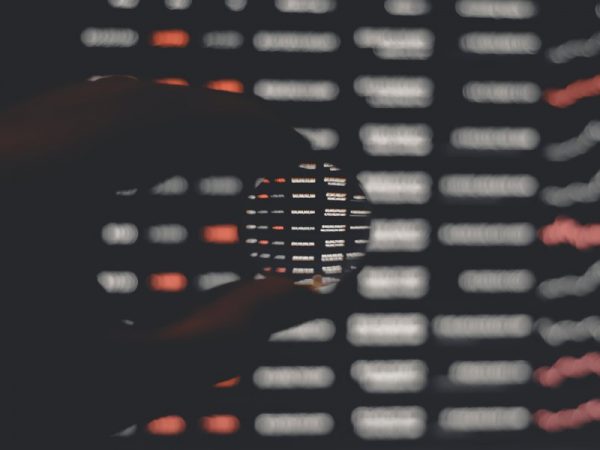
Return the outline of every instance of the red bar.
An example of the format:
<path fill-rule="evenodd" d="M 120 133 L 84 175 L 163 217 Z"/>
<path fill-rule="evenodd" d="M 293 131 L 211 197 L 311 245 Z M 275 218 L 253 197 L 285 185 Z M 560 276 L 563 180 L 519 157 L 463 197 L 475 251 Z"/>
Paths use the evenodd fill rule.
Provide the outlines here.
<path fill-rule="evenodd" d="M 179 416 L 174 415 L 158 418 L 153 420 L 146 425 L 146 429 L 149 434 L 160 436 L 174 436 L 182 434 L 186 429 L 187 426 L 185 420 Z"/>
<path fill-rule="evenodd" d="M 152 32 L 151 39 L 151 45 L 157 47 L 172 47 L 181 48 L 185 47 L 189 44 L 190 38 L 189 34 L 185 30 L 177 29 L 171 29 L 167 30 L 159 30 Z"/>
<path fill-rule="evenodd" d="M 235 93 L 244 93 L 244 86 L 239 80 L 233 79 L 220 79 L 218 80 L 214 80 L 207 82 L 205 86 L 209 89 L 220 91 Z"/>
<path fill-rule="evenodd" d="M 205 432 L 210 434 L 225 435 L 234 434 L 239 430 L 240 424 L 239 420 L 236 416 L 230 415 L 213 415 L 200 418 L 200 428 Z"/>
<path fill-rule="evenodd" d="M 565 381 L 570 378 L 582 378 L 594 374 L 600 377 L 600 352 L 589 352 L 581 357 L 563 356 L 558 359 L 550 366 L 546 366 L 540 367 L 534 371 L 534 378 L 537 382 L 545 387 L 555 388 L 561 385 Z"/>
<path fill-rule="evenodd" d="M 215 225 L 208 225 L 203 228 L 202 233 L 202 238 L 204 242 L 214 244 L 236 244 L 239 240 L 238 229 L 236 225 L 232 224 L 219 224 Z"/>
<path fill-rule="evenodd" d="M 537 426 L 546 431 L 552 433 L 568 430 L 578 429 L 593 422 L 600 421 L 600 399 L 592 399 L 573 408 L 566 408 L 555 412 L 543 409 L 536 411 L 533 415 L 533 419 Z"/>
<path fill-rule="evenodd" d="M 546 245 L 550 246 L 564 244 L 568 244 L 573 246 L 579 250 L 586 250 L 596 246 L 600 246 L 600 223 L 597 223 L 584 225 L 571 218 L 562 216 L 556 218 L 554 222 L 541 228 L 538 233 L 541 241 Z"/>
<path fill-rule="evenodd" d="M 181 86 L 188 86 L 190 85 L 188 81 L 182 78 L 176 78 L 173 77 L 169 78 L 165 78 L 157 79 L 154 81 L 160 84 L 172 85 Z"/>
<path fill-rule="evenodd" d="M 221 389 L 226 388 L 231 388 L 236 386 L 239 385 L 240 381 L 240 376 L 237 376 L 232 378 L 224 380 L 213 385 L 213 387 Z"/>
<path fill-rule="evenodd" d="M 171 273 L 159 273 L 151 274 L 147 280 L 151 290 L 159 292 L 178 292 L 182 291 L 187 287 L 188 281 L 184 274 L 173 272 Z"/>
<path fill-rule="evenodd" d="M 600 75 L 593 76 L 595 77 L 585 79 L 581 79 L 574 82 L 561 89 L 549 89 L 544 92 L 544 100 L 550 105 L 559 108 L 565 108 L 574 104 L 583 99 L 600 95 Z"/>

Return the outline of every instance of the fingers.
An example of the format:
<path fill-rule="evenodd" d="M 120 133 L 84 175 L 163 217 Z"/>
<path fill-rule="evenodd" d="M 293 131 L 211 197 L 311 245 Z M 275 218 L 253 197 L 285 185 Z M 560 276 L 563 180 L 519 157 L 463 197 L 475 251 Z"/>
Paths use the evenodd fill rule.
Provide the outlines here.
<path fill-rule="evenodd" d="M 120 77 L 115 77 L 65 88 L 35 99 L 0 114 L 0 160 L 6 177 L 36 179 L 50 173 L 45 182 L 76 183 L 81 190 L 88 187 L 111 188 L 134 184 L 143 186 L 184 168 L 193 167 L 199 174 L 233 168 L 241 168 L 257 177 L 273 168 L 281 168 L 307 157 L 307 143 L 259 100 L 240 95 L 194 88 L 161 85 Z"/>
<path fill-rule="evenodd" d="M 263 280 L 246 281 L 232 284 L 221 289 L 221 293 L 215 300 L 197 308 L 179 320 L 150 331 L 134 331 L 127 334 L 119 334 L 117 338 L 126 341 L 153 344 L 181 345 L 194 344 L 226 336 L 254 338 L 264 338 L 272 333 L 317 316 L 327 310 L 328 298 L 317 294 L 305 287 L 296 286 L 291 280 L 281 277 L 270 277 Z"/>
<path fill-rule="evenodd" d="M 288 279 L 274 277 L 263 280 L 237 283 L 224 289 L 223 293 L 212 303 L 201 307 L 183 319 L 154 331 L 116 335 L 110 350 L 106 352 L 107 367 L 118 370 L 118 377 L 111 372 L 103 376 L 104 387 L 112 400 L 122 392 L 120 414 L 113 417 L 115 424 L 125 425 L 129 422 L 140 420 L 144 414 L 162 414 L 191 407 L 197 410 L 200 404 L 206 404 L 212 384 L 239 374 L 251 368 L 264 353 L 268 336 L 274 332 L 320 315 L 328 308 L 325 304 L 330 296 L 319 296 L 308 289 L 297 287 Z M 113 380 L 112 386 L 106 386 L 105 382 Z"/>
<path fill-rule="evenodd" d="M 77 224 L 91 220 L 87 210 L 100 208 L 86 196 L 91 192 L 105 193 L 125 187 L 150 185 L 182 169 L 193 170 L 197 176 L 216 171 L 236 169 L 255 177 L 266 175 L 273 170 L 282 171 L 311 155 L 304 140 L 258 102 L 238 95 L 152 84 L 126 79 L 113 79 L 66 88 L 36 99 L 0 114 L 0 181 L 14 183 L 34 194 L 31 198 L 47 205 L 55 228 L 66 235 L 66 217 L 77 216 Z M 97 410 L 104 412 L 121 405 L 124 420 L 141 411 L 149 411 L 148 404 L 162 405 L 173 399 L 180 399 L 250 365 L 270 333 L 319 315 L 326 299 L 282 279 L 270 279 L 234 286 L 212 304 L 198 309 L 191 316 L 149 335 L 121 336 L 96 354 L 89 350 L 89 369 L 82 369 L 81 386 L 92 383 L 102 386 L 81 401 L 90 404 L 106 404 Z M 81 195 L 81 203 L 66 202 L 71 208 L 63 215 L 41 197 L 55 189 L 63 189 L 69 196 L 54 198 L 71 200 L 70 195 Z M 38 210 L 7 191 L 16 209 L 24 203 L 37 214 Z M 70 250 L 82 243 L 69 234 L 63 245 Z M 76 367 L 84 365 L 78 359 Z M 73 257 L 68 264 L 76 264 Z"/>

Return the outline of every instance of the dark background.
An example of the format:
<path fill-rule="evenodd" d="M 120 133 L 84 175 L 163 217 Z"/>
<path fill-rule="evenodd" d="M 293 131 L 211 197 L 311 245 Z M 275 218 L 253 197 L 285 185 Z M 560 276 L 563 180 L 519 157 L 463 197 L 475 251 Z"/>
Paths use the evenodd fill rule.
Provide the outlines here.
<path fill-rule="evenodd" d="M 533 382 L 519 386 L 459 389 L 439 382 L 454 360 L 528 360 L 534 368 L 550 364 L 563 355 L 580 356 L 599 347 L 594 340 L 551 347 L 535 332 L 526 339 L 451 343 L 438 340 L 431 331 L 427 343 L 416 347 L 353 347 L 345 340 L 345 316 L 352 312 L 421 312 L 430 319 L 441 314 L 530 314 L 534 319 L 579 320 L 598 312 L 597 294 L 543 302 L 533 291 L 523 294 L 464 294 L 456 284 L 458 273 L 465 269 L 529 268 L 539 281 L 569 274 L 582 275 L 598 258 L 598 249 L 580 251 L 570 246 L 546 247 L 539 241 L 527 247 L 445 247 L 435 238 L 439 224 L 446 222 L 530 222 L 537 228 L 550 223 L 561 214 L 586 224 L 598 221 L 597 203 L 558 208 L 545 205 L 539 197 L 494 201 L 452 201 L 437 191 L 437 181 L 443 174 L 462 173 L 532 174 L 539 180 L 540 188 L 590 180 L 599 169 L 597 149 L 562 163 L 550 162 L 543 157 L 544 145 L 575 137 L 597 114 L 598 100 L 592 97 L 563 110 L 551 107 L 542 100 L 530 105 L 486 105 L 469 103 L 461 97 L 462 85 L 470 80 L 518 80 L 535 82 L 543 89 L 562 87 L 578 79 L 593 77 L 598 71 L 598 57 L 575 59 L 563 65 L 551 64 L 544 51 L 573 38 L 586 39 L 598 31 L 597 1 L 538 1 L 538 16 L 525 20 L 468 19 L 457 16 L 452 1 L 432 1 L 431 13 L 414 17 L 388 16 L 381 1 L 338 1 L 336 11 L 321 15 L 284 14 L 275 9 L 271 0 L 250 0 L 244 10 L 234 13 L 221 1 L 193 1 L 190 9 L 169 12 L 160 1 L 142 1 L 134 10 L 114 9 L 104 0 L 84 2 L 19 2 L 2 6 L 2 40 L 1 103 L 6 106 L 47 89 L 104 74 L 130 74 L 143 78 L 182 77 L 195 87 L 215 79 L 233 78 L 241 81 L 250 93 L 256 80 L 263 78 L 334 80 L 341 87 L 337 100 L 320 104 L 279 103 L 275 105 L 293 126 L 334 128 L 341 138 L 337 150 L 350 170 L 426 171 L 433 179 L 431 200 L 421 205 L 374 205 L 375 218 L 424 218 L 431 224 L 431 243 L 423 252 L 374 253 L 367 256 L 366 265 L 424 265 L 430 272 L 429 293 L 419 300 L 367 300 L 352 291 L 337 294 L 347 296 L 348 310 L 341 313 L 336 324 L 337 332 L 332 342 L 307 344 L 274 344 L 266 365 L 328 365 L 337 377 L 332 388 L 312 391 L 261 391 L 253 386 L 251 374 L 246 374 L 238 388 L 220 391 L 210 408 L 214 414 L 233 414 L 240 419 L 241 429 L 232 436 L 214 436 L 200 430 L 197 416 L 186 416 L 188 427 L 183 436 L 153 437 L 139 423 L 134 436 L 114 438 L 114 446 L 174 448 L 276 448 L 287 447 L 352 448 L 407 447 L 430 448 L 476 448 L 493 444 L 501 448 L 566 448 L 598 442 L 598 423 L 571 431 L 549 434 L 534 425 L 521 432 L 451 434 L 441 431 L 436 422 L 441 408 L 457 406 L 523 406 L 531 410 L 573 408 L 598 394 L 597 378 L 567 381 L 558 389 L 546 389 Z M 223 270 L 248 271 L 236 248 L 202 246 L 197 235 L 203 224 L 237 222 L 242 199 L 202 199 L 194 192 L 197 175 L 192 167 L 185 175 L 191 186 L 184 195 L 168 197 L 143 196 L 118 199 L 105 222 L 132 222 L 141 229 L 153 223 L 182 223 L 191 235 L 183 246 L 162 248 L 140 241 L 127 248 L 109 248 L 98 253 L 98 270 L 133 270 L 141 281 L 138 291 L 130 295 L 107 295 L 107 302 L 119 317 L 148 321 L 181 294 L 148 293 L 142 281 L 157 271 L 179 271 L 192 280 L 200 273 Z M 349 415 L 356 406 L 418 405 L 427 409 L 428 429 L 418 441 L 363 441 L 354 434 Z M 425 390 L 412 394 L 367 394 L 350 378 L 349 367 L 355 359 L 421 359 L 430 369 Z M 355 77 L 365 75 L 424 75 L 435 84 L 433 105 L 420 109 L 373 109 L 352 91 Z M 435 33 L 434 55 L 425 61 L 379 59 L 370 51 L 355 48 L 352 32 L 360 26 L 425 27 Z M 370 157 L 362 150 L 358 128 L 364 123 L 426 123 L 433 129 L 433 151 L 425 157 Z M 538 129 L 542 142 L 534 152 L 460 153 L 449 144 L 450 131 L 460 126 L 529 126 Z M 328 54 L 260 53 L 251 46 L 255 30 L 288 30 L 333 31 L 341 37 L 340 50 Z M 329 412 L 336 422 L 333 434 L 321 437 L 260 438 L 254 431 L 254 418 L 262 412 L 302 412 Z M 533 31 L 543 40 L 540 53 L 526 56 L 473 56 L 460 52 L 458 38 L 468 31 Z M 129 27 L 139 32 L 139 43 L 133 48 L 85 48 L 79 38 L 85 27 Z M 214 30 L 238 30 L 246 39 L 240 50 L 222 51 L 202 48 L 202 33 Z M 192 37 L 187 48 L 152 48 L 148 40 L 153 29 L 184 28 Z M 193 296 L 195 285 L 191 281 L 184 296 Z"/>

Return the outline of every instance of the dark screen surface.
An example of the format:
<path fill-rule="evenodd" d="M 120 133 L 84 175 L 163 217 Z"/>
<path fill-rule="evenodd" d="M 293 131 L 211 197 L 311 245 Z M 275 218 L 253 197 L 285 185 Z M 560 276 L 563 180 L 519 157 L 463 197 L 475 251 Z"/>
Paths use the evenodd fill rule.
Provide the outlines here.
<path fill-rule="evenodd" d="M 597 303 L 600 286 L 600 174 L 598 109 L 600 37 L 600 5 L 597 1 L 459 0 L 286 0 L 172 1 L 99 0 L 91 2 L 43 6 L 37 14 L 23 10 L 5 31 L 16 45 L 7 47 L 13 65 L 4 72 L 3 100 L 7 104 L 53 86 L 109 74 L 127 74 L 160 82 L 248 93 L 265 99 L 308 139 L 321 160 L 332 151 L 346 169 L 356 173 L 370 202 L 373 216 L 367 257 L 356 278 L 338 292 L 347 304 L 336 319 L 318 319 L 272 336 L 269 356 L 252 371 L 218 385 L 209 405 L 199 402 L 197 414 L 187 412 L 134 425 L 113 438 L 110 444 L 121 448 L 424 448 L 593 448 L 599 437 L 600 314 Z M 233 160 L 231 170 L 208 175 L 193 167 L 145 192 L 121 191 L 99 227 L 98 279 L 110 310 L 129 327 L 161 319 L 164 309 L 225 283 L 252 276 L 240 238 L 241 215 L 252 180 L 243 178 Z M 200 151 L 210 154 L 219 145 L 209 141 Z"/>

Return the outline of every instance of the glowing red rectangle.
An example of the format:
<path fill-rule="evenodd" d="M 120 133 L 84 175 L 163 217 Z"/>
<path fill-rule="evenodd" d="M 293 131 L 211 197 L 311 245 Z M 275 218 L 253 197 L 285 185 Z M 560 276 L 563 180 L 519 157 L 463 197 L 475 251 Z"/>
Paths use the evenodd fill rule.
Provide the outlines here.
<path fill-rule="evenodd" d="M 233 415 L 213 415 L 211 416 L 206 416 L 201 418 L 199 424 L 201 429 L 205 432 L 210 434 L 225 435 L 234 434 L 239 430 L 240 424 L 239 419 Z"/>
<path fill-rule="evenodd" d="M 151 290 L 159 292 L 178 292 L 182 291 L 187 287 L 188 281 L 185 275 L 175 272 L 170 273 L 159 273 L 151 274 L 147 280 Z"/>
<path fill-rule="evenodd" d="M 546 431 L 551 433 L 568 430 L 578 429 L 590 423 L 600 421 L 600 399 L 595 398 L 580 404 L 574 408 L 567 408 L 556 411 L 550 411 L 543 409 L 536 411 L 533 415 L 533 419 L 537 426 Z"/>
<path fill-rule="evenodd" d="M 218 80 L 213 80 L 206 83 L 205 87 L 209 88 L 209 89 L 227 92 L 238 93 L 244 93 L 244 86 L 239 80 L 233 79 L 220 79 Z"/>
<path fill-rule="evenodd" d="M 160 84 L 174 85 L 179 86 L 190 86 L 189 82 L 185 79 L 181 78 L 169 77 L 171 78 L 164 78 L 156 79 L 155 81 Z"/>
<path fill-rule="evenodd" d="M 159 30 L 153 31 L 151 37 L 150 41 L 152 46 L 159 47 L 172 47 L 181 48 L 185 47 L 189 44 L 190 38 L 189 33 L 184 30 L 178 29 L 169 29 L 167 30 Z"/>
<path fill-rule="evenodd" d="M 537 382 L 545 387 L 555 388 L 561 385 L 565 381 L 570 378 L 582 378 L 594 374 L 600 377 L 600 352 L 589 352 L 579 358 L 571 356 L 562 356 L 550 366 L 545 366 L 537 368 L 534 372 L 534 378 Z"/>
<path fill-rule="evenodd" d="M 567 244 L 575 247 L 579 250 L 586 250 L 596 246 L 600 246 L 600 223 L 596 223 L 584 225 L 569 217 L 557 217 L 554 222 L 541 228 L 538 233 L 541 241 L 546 245 L 550 246 L 554 245 Z"/>
<path fill-rule="evenodd" d="M 600 95 L 600 75 L 597 75 L 591 78 L 583 79 L 578 80 L 567 85 L 566 87 L 557 89 L 549 89 L 544 92 L 544 100 L 550 105 L 559 108 L 565 108 L 574 104 L 583 99 Z"/>
<path fill-rule="evenodd" d="M 239 240 L 238 227 L 234 224 L 217 224 L 215 225 L 208 225 L 203 228 L 202 233 L 202 238 L 204 242 L 214 244 L 236 244 Z"/>
<path fill-rule="evenodd" d="M 236 386 L 239 385 L 240 381 L 240 376 L 237 376 L 232 378 L 224 380 L 213 385 L 213 387 L 221 389 L 226 388 L 231 388 Z"/>
<path fill-rule="evenodd" d="M 179 416 L 172 415 L 159 418 L 151 421 L 146 425 L 146 429 L 149 434 L 160 436 L 175 436 L 183 433 L 187 426 L 185 420 Z"/>

